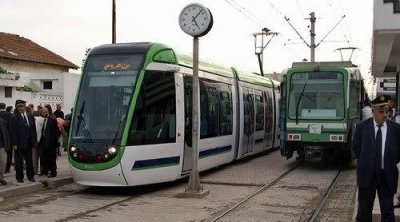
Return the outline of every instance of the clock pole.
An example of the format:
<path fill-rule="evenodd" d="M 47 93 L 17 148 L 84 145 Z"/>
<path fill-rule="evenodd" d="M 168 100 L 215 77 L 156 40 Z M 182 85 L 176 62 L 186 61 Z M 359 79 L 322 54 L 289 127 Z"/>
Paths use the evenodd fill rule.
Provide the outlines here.
<path fill-rule="evenodd" d="M 116 42 L 116 15 L 115 4 L 115 0 L 113 0 L 112 3 L 112 44 L 115 44 Z"/>
<path fill-rule="evenodd" d="M 210 30 L 213 24 L 213 19 L 210 11 L 205 7 L 197 3 L 193 3 L 185 7 L 180 14 L 179 20 L 181 28 L 184 32 L 192 36 L 193 36 L 193 59 L 192 104 L 192 168 L 189 179 L 188 185 L 186 188 L 185 192 L 178 194 L 177 197 L 191 197 L 189 198 L 198 197 L 196 198 L 203 197 L 209 194 L 209 190 L 203 190 L 200 181 L 198 166 L 199 151 L 198 144 L 200 138 L 199 133 L 199 103 L 200 105 L 199 97 L 200 93 L 199 86 L 199 37 L 207 34 Z M 203 19 L 204 22 L 201 27 L 199 24 Z"/>
<path fill-rule="evenodd" d="M 193 73 L 192 106 L 192 146 L 193 150 L 192 155 L 193 161 L 193 165 L 189 180 L 188 185 L 187 191 L 190 192 L 199 193 L 201 189 L 200 180 L 198 169 L 198 138 L 199 138 L 198 134 L 199 130 L 198 123 L 199 118 L 198 111 L 199 105 L 198 107 L 199 101 L 199 79 L 198 75 L 199 57 L 199 40 L 196 36 L 193 39 Z"/>

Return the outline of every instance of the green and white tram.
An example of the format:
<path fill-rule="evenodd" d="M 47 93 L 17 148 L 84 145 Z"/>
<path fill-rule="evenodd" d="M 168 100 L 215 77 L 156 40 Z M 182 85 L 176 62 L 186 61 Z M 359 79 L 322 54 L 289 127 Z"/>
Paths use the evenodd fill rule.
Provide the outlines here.
<path fill-rule="evenodd" d="M 92 49 L 86 59 L 78 92 L 70 131 L 68 157 L 74 180 L 79 184 L 95 186 L 132 186 L 172 181 L 189 175 L 192 163 L 191 133 L 192 91 L 192 61 L 190 57 L 176 55 L 173 49 L 157 43 L 126 43 L 120 44 L 103 45 Z M 276 83 L 267 78 L 238 71 L 232 68 L 226 68 L 200 62 L 199 147 L 199 160 L 198 165 L 200 172 L 247 156 L 255 154 L 279 145 L 277 124 L 279 91 Z"/>
<path fill-rule="evenodd" d="M 365 96 L 365 92 L 362 77 L 358 68 L 350 62 L 330 62 L 306 63 L 294 63 L 284 76 L 284 80 L 281 84 L 281 92 L 282 96 L 281 105 L 281 117 L 280 121 L 281 129 L 281 154 L 290 159 L 295 151 L 299 154 L 298 158 L 301 159 L 326 162 L 336 158 L 342 158 L 346 161 L 351 160 L 351 151 L 350 147 L 352 134 L 355 125 L 360 119 L 361 108 L 360 103 Z"/>

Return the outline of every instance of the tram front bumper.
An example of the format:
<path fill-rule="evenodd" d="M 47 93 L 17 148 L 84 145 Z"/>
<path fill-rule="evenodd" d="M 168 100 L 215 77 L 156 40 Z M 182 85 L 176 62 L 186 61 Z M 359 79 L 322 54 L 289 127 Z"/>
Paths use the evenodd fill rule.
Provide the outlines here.
<path fill-rule="evenodd" d="M 323 147 L 321 146 L 305 146 L 304 149 L 305 160 L 310 161 L 321 161 L 322 159 L 323 151 Z"/>
<path fill-rule="evenodd" d="M 122 172 L 120 164 L 118 164 L 112 168 L 105 170 L 84 170 L 78 169 L 72 166 L 70 167 L 73 178 L 76 183 L 87 186 L 128 186 Z"/>

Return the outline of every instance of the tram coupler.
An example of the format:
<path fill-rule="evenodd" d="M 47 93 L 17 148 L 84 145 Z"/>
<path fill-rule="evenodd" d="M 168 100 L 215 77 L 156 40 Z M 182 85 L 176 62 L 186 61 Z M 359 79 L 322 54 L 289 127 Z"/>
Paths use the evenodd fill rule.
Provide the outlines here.
<path fill-rule="evenodd" d="M 322 161 L 323 149 L 321 146 L 307 146 L 305 147 L 304 148 L 304 156 L 306 161 Z"/>

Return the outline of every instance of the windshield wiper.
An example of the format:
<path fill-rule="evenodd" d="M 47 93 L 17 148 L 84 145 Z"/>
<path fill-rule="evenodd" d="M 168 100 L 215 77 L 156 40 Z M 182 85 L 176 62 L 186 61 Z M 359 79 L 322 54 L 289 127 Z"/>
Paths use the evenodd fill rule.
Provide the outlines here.
<path fill-rule="evenodd" d="M 297 103 L 296 106 L 296 125 L 298 125 L 298 110 L 301 99 L 303 96 L 308 80 L 308 78 L 305 82 L 302 90 Z"/>
<path fill-rule="evenodd" d="M 81 124 L 83 124 L 84 136 L 87 140 L 88 138 L 90 142 L 93 143 L 93 141 L 90 135 L 90 133 L 86 126 L 85 120 L 83 112 L 84 112 L 85 105 L 85 101 L 84 100 L 80 108 L 79 115 L 77 115 L 78 122 L 77 124 L 77 128 L 75 134 L 76 135 L 78 135 Z"/>
<path fill-rule="evenodd" d="M 120 126 L 123 120 L 125 119 L 126 115 L 124 114 L 123 113 L 122 117 L 121 117 L 119 122 L 118 125 L 116 133 L 113 139 L 111 144 L 114 144 L 117 139 L 117 137 L 119 132 Z"/>

